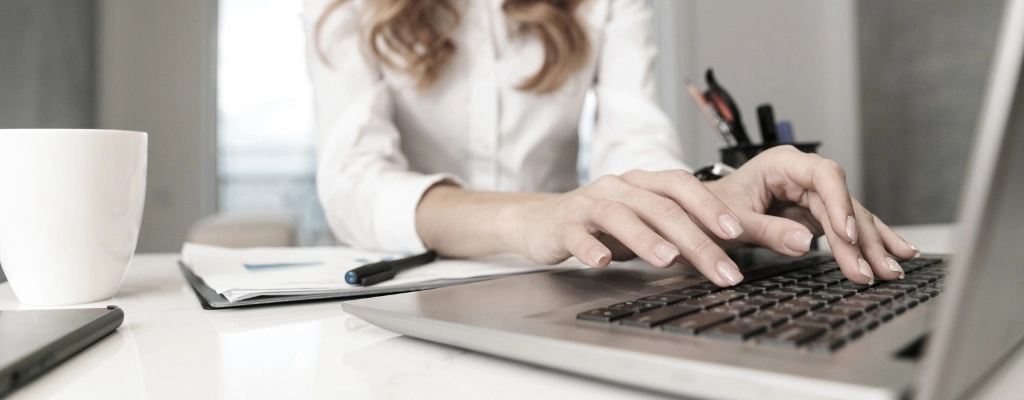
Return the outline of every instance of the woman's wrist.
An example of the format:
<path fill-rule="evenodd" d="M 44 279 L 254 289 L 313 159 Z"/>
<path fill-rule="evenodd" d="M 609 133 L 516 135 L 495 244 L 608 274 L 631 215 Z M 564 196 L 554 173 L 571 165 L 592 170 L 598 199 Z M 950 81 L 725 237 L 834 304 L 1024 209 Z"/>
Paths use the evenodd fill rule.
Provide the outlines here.
<path fill-rule="evenodd" d="M 472 192 L 453 185 L 438 185 L 429 189 L 424 195 L 417 210 L 417 231 L 426 246 L 447 257 L 469 257 L 512 252 L 524 252 L 526 238 L 531 230 L 528 216 L 537 211 L 539 203 L 556 194 L 512 193 L 490 193 Z"/>
<path fill-rule="evenodd" d="M 491 225 L 491 230 L 500 243 L 501 252 L 510 252 L 524 254 L 528 252 L 528 239 L 530 235 L 537 234 L 540 227 L 533 221 L 535 216 L 542 212 L 544 202 L 557 194 L 525 193 L 510 194 L 498 204 L 497 211 Z"/>

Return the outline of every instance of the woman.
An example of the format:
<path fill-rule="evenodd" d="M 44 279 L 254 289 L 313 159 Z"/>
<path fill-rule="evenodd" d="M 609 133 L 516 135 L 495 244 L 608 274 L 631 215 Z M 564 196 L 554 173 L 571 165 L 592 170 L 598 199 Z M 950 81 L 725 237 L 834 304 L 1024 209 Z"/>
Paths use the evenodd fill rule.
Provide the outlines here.
<path fill-rule="evenodd" d="M 845 276 L 858 284 L 904 277 L 895 258 L 910 258 L 920 253 L 849 196 L 843 171 L 837 163 L 784 146 L 767 151 L 724 179 L 703 183 L 692 176 L 682 162 L 680 141 L 656 103 L 652 70 L 655 52 L 648 35 L 650 13 L 642 0 L 334 0 L 312 1 L 307 6 L 308 61 L 314 85 L 319 142 L 318 191 L 334 234 L 342 242 L 361 247 L 412 252 L 431 248 L 448 257 L 468 257 L 513 251 L 541 263 L 557 263 L 571 256 L 594 268 L 606 267 L 611 260 L 638 256 L 659 268 L 683 261 L 693 265 L 716 285 L 737 285 L 744 277 L 721 248 L 750 242 L 790 256 L 806 254 L 815 235 L 825 235 Z M 598 179 L 583 187 L 576 187 L 577 124 L 587 90 L 595 91 L 599 108 L 589 173 Z"/>

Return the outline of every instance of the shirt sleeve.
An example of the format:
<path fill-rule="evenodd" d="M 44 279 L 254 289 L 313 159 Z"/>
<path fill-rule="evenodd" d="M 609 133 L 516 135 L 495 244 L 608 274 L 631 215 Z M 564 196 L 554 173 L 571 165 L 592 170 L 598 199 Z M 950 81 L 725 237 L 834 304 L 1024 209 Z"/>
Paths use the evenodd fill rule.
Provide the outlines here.
<path fill-rule="evenodd" d="M 409 171 L 407 159 L 400 149 L 400 134 L 392 120 L 393 106 L 390 91 L 375 61 L 366 53 L 361 44 L 359 2 L 347 2 L 334 11 L 322 27 L 320 48 L 328 61 L 323 59 L 317 49 L 316 30 L 317 21 L 327 2 L 322 0 L 307 0 L 303 16 L 307 36 L 306 57 L 313 86 L 317 136 L 317 192 L 332 232 L 341 243 L 367 249 L 407 252 L 424 252 L 425 247 L 416 230 L 415 221 L 416 208 L 425 191 L 441 181 L 459 182 L 455 176 L 446 174 L 428 175 Z"/>
<path fill-rule="evenodd" d="M 643 0 L 612 0 L 607 21 L 599 41 L 597 73 L 594 88 L 597 100 L 597 120 L 593 139 L 591 177 L 595 178 L 608 174 L 619 174 L 635 169 L 653 171 L 690 168 L 683 163 L 681 141 L 667 116 L 659 107 L 656 100 L 654 65 L 657 51 L 650 37 L 651 12 Z"/>

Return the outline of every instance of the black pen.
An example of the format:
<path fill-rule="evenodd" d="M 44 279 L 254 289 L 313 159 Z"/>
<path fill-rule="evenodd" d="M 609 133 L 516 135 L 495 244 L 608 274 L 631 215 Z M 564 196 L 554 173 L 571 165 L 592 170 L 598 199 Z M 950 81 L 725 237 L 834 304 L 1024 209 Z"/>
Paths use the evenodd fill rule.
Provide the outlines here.
<path fill-rule="evenodd" d="M 769 146 L 776 144 L 778 141 L 777 128 L 772 105 L 767 103 L 760 105 L 757 109 L 757 111 L 760 128 L 762 135 L 763 144 Z"/>
<path fill-rule="evenodd" d="M 405 269 L 430 263 L 436 259 L 437 255 L 436 251 L 430 250 L 425 253 L 396 260 L 384 261 L 364 265 L 349 271 L 345 275 L 345 281 L 351 285 L 356 285 L 369 286 L 392 279 L 399 272 Z"/>

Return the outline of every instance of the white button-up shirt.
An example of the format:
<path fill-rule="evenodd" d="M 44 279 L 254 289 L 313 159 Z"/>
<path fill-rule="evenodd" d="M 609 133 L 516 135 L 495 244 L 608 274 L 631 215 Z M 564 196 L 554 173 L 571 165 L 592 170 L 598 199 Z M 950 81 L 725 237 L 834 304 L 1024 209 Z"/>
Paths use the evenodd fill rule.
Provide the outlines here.
<path fill-rule="evenodd" d="M 622 173 L 632 169 L 659 170 L 684 168 L 680 141 L 666 116 L 657 106 L 653 70 L 655 50 L 650 37 L 650 11 L 642 0 L 588 0 L 576 12 L 592 43 L 589 61 L 556 92 L 541 95 L 515 88 L 539 69 L 545 52 L 538 38 L 518 33 L 501 11 L 502 0 L 471 0 L 462 3 L 460 24 L 452 35 L 457 51 L 441 76 L 429 88 L 417 90 L 415 78 L 379 65 L 366 49 L 364 0 L 348 1 L 329 18 L 322 32 L 322 47 L 330 63 L 325 63 L 316 52 L 313 30 L 326 1 L 307 0 L 304 16 L 307 32 L 307 58 L 314 88 L 318 142 L 317 189 L 331 229 L 340 242 L 359 247 L 413 252 L 425 249 L 415 227 L 415 211 L 425 190 L 446 179 L 476 191 L 564 192 L 577 187 L 578 124 L 587 91 L 593 89 L 597 99 L 597 120 L 592 141 L 590 177 Z"/>

